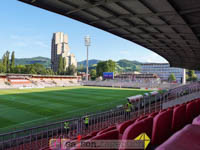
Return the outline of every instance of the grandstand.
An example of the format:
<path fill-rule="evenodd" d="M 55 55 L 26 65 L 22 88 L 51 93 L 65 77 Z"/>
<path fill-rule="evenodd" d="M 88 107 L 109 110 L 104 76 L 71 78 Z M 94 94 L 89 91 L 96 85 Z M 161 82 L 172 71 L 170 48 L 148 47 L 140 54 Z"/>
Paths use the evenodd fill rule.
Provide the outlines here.
<path fill-rule="evenodd" d="M 83 124 L 84 116 L 40 126 L 3 134 L 0 135 L 0 149 L 5 149 L 12 150 L 16 149 L 25 150 L 38 150 L 61 149 L 62 139 L 65 138 L 70 142 L 86 141 L 91 142 L 97 140 L 118 140 L 119 147 L 114 149 L 126 150 L 128 145 L 120 142 L 124 141 L 133 140 L 141 134 L 145 132 L 151 140 L 148 149 L 165 150 L 200 150 L 199 142 L 200 136 L 200 82 L 195 82 L 189 84 L 172 87 L 162 92 L 147 94 L 136 97 L 132 97 L 132 108 L 129 116 L 123 107 L 114 108 L 108 111 L 88 115 L 89 119 L 89 124 L 87 129 Z M 199 59 L 200 58 L 199 51 L 200 46 L 199 39 L 200 30 L 199 25 L 200 0 L 194 0 L 190 1 L 186 0 L 162 0 L 164 1 L 153 0 L 149 1 L 145 0 L 76 0 L 48 0 L 48 4 L 46 0 L 19 0 L 24 2 L 80 21 L 104 30 L 141 45 L 154 51 L 164 57 L 169 61 L 171 66 L 192 69 L 198 69 L 200 64 Z M 82 149 L 77 142 L 71 149 L 76 150 Z M 53 145 L 49 145 L 49 140 L 53 138 L 57 138 L 57 142 L 53 143 Z M 69 123 L 68 132 L 64 127 L 65 122 Z M 106 149 L 104 148 L 94 148 L 97 149 Z M 118 95 L 117 91 L 115 94 Z"/>
<path fill-rule="evenodd" d="M 0 75 L 0 88 L 4 89 L 15 88 L 37 88 L 54 87 L 58 87 L 75 86 L 80 85 L 80 77 L 76 76 L 58 76 L 52 75 L 54 76 L 43 75 L 39 75 L 15 74 L 4 74 Z"/>

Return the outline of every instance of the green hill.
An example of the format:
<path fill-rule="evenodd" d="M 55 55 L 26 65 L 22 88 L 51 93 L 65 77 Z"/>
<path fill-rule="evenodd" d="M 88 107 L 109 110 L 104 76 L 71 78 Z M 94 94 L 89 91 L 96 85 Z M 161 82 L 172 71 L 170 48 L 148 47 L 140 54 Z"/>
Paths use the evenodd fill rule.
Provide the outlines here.
<path fill-rule="evenodd" d="M 51 64 L 51 62 L 50 58 L 42 57 L 35 57 L 31 58 L 16 58 L 15 61 L 16 65 L 20 65 L 33 64 L 38 63 L 43 65 L 47 68 L 50 68 Z"/>
<path fill-rule="evenodd" d="M 89 59 L 91 60 L 88 60 L 89 67 L 91 67 L 95 64 L 96 64 L 100 61 L 102 60 L 93 59 Z M 86 67 L 86 60 L 78 62 L 78 66 L 84 65 L 82 66 Z"/>
<path fill-rule="evenodd" d="M 46 57 L 44 57 L 38 56 L 40 57 L 26 58 L 16 58 L 15 61 L 16 65 L 22 64 L 20 65 L 33 64 L 38 63 L 43 65 L 47 68 L 50 68 L 51 66 L 51 59 Z M 141 62 L 136 61 L 132 61 L 124 59 L 123 59 L 116 62 L 117 64 L 117 70 L 120 71 L 126 72 L 129 71 L 138 71 L 140 70 Z M 96 66 L 99 61 L 103 61 L 102 60 L 92 59 L 90 60 L 89 61 L 89 69 L 95 69 Z M 86 66 L 86 60 L 78 62 L 78 70 L 83 71 L 85 70 Z"/>
<path fill-rule="evenodd" d="M 140 71 L 141 62 L 136 61 L 132 61 L 124 59 L 117 61 L 118 66 L 120 66 L 123 72 L 124 70 L 124 72 L 131 71 Z"/>
<path fill-rule="evenodd" d="M 117 64 L 117 71 L 127 72 L 130 71 L 140 71 L 141 62 L 136 61 L 132 61 L 124 59 L 120 60 L 116 62 Z M 88 61 L 89 63 L 89 69 L 93 69 L 95 68 L 94 66 L 100 61 L 102 60 L 100 60 L 92 59 Z M 78 68 L 83 68 L 79 70 L 84 70 L 82 69 L 87 67 L 86 66 L 86 60 L 79 62 L 78 63 Z"/>

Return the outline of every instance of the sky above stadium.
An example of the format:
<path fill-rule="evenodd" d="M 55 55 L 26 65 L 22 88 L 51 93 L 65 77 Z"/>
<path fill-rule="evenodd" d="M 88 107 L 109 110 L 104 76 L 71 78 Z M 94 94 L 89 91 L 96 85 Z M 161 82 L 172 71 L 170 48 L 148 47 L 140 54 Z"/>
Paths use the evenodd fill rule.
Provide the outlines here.
<path fill-rule="evenodd" d="M 3 53 L 7 50 L 16 52 L 16 58 L 27 58 L 39 56 L 49 57 L 50 59 L 51 53 L 51 40 L 53 32 L 63 32 L 68 34 L 69 40 L 69 45 L 72 53 L 74 53 L 78 61 L 85 60 L 86 56 L 86 49 L 84 45 L 84 35 L 91 35 L 91 45 L 89 49 L 89 59 L 96 59 L 105 60 L 110 59 L 115 60 L 124 59 L 135 60 L 143 62 L 166 62 L 166 60 L 153 52 L 134 43 L 111 34 L 93 27 L 71 19 L 48 11 L 25 4 L 20 2 L 16 0 L 2 0 L 0 7 L 0 17 L 1 21 L 0 26 L 0 57 L 2 57 Z"/>

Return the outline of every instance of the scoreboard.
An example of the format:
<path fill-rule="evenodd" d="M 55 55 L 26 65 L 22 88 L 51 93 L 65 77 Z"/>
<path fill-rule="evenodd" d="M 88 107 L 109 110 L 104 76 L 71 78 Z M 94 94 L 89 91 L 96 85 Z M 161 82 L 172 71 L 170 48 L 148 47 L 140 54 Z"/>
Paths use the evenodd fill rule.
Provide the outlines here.
<path fill-rule="evenodd" d="M 114 72 L 103 72 L 103 79 L 114 79 Z"/>

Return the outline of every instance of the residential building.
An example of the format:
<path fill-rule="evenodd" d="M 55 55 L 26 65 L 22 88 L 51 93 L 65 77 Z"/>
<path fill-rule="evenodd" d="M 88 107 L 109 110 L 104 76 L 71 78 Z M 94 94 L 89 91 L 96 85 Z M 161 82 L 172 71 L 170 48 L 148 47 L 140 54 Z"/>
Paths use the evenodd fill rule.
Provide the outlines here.
<path fill-rule="evenodd" d="M 65 70 L 69 65 L 75 65 L 73 66 L 77 67 L 77 62 L 75 56 L 75 55 L 70 53 L 70 49 L 68 43 L 68 38 L 67 34 L 65 34 L 62 32 L 58 32 L 53 34 L 51 50 L 51 67 L 55 73 L 56 72 L 58 71 L 59 59 L 59 57 L 62 56 L 62 57 L 65 61 L 66 62 L 65 66 Z"/>

